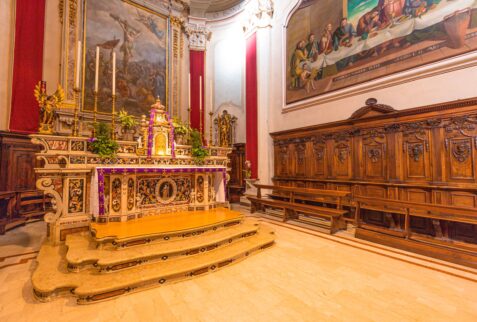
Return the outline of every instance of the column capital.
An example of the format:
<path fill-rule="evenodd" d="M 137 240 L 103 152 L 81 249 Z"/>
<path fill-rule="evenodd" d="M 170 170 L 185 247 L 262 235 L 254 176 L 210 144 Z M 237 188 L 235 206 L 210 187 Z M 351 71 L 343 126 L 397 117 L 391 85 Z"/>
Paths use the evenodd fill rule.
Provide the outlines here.
<path fill-rule="evenodd" d="M 189 46 L 190 50 L 206 51 L 207 40 L 208 41 L 211 39 L 212 33 L 206 26 L 205 21 L 197 20 L 190 20 L 185 26 L 185 32 L 189 39 Z"/>
<path fill-rule="evenodd" d="M 270 27 L 272 26 L 272 22 L 274 11 L 274 4 L 272 0 L 251 0 L 247 6 L 245 10 L 245 20 L 243 24 L 243 29 L 246 34 L 250 34 L 258 29 Z"/>

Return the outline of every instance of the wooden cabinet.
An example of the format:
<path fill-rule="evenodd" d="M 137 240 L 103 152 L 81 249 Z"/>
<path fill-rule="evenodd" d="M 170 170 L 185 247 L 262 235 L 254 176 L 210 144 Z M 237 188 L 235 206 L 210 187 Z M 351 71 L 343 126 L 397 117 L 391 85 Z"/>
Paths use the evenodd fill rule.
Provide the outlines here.
<path fill-rule="evenodd" d="M 237 143 L 233 145 L 232 151 L 229 155 L 230 163 L 230 179 L 228 183 L 228 190 L 229 198 L 230 202 L 239 202 L 241 196 L 245 190 L 245 171 L 245 143 Z"/>
<path fill-rule="evenodd" d="M 32 144 L 29 137 L 27 135 L 17 134 L 6 132 L 0 132 L 0 191 L 17 191 L 32 190 L 36 189 L 35 184 L 36 180 L 34 170 L 36 163 L 35 153 L 38 152 L 38 146 Z"/>

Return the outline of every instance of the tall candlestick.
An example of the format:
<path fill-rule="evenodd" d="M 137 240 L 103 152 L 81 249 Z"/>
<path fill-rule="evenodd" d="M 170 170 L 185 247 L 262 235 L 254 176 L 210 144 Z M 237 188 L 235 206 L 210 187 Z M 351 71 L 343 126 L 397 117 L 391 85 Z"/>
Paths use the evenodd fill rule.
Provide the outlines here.
<path fill-rule="evenodd" d="M 81 60 L 81 41 L 78 41 L 77 46 L 77 53 L 76 68 L 76 72 L 75 77 L 76 75 L 75 82 L 75 87 L 79 89 L 80 87 L 80 78 Z"/>
<path fill-rule="evenodd" d="M 112 114 L 111 131 L 111 136 L 112 140 L 116 140 L 116 133 L 115 129 L 116 125 L 115 120 L 115 110 L 116 100 L 116 96 L 114 93 L 112 96 Z"/>
<path fill-rule="evenodd" d="M 199 117 L 200 132 L 202 135 L 202 76 L 200 76 L 199 83 Z"/>
<path fill-rule="evenodd" d="M 95 84 L 94 91 L 97 92 L 98 92 L 98 88 L 99 74 L 99 61 L 100 51 L 98 45 L 96 48 L 96 57 L 95 74 Z"/>
<path fill-rule="evenodd" d="M 74 99 L 75 103 L 74 108 L 73 123 L 72 132 L 72 136 L 77 137 L 79 136 L 79 128 L 78 121 L 79 115 L 78 115 L 80 99 L 79 93 L 80 95 L 80 91 L 79 87 L 74 86 L 76 87 L 73 89 L 74 93 Z"/>
<path fill-rule="evenodd" d="M 213 130 L 213 111 L 210 111 L 209 114 L 210 118 L 209 135 L 209 146 L 213 146 L 213 132 L 212 134 Z"/>
<path fill-rule="evenodd" d="M 189 72 L 188 77 L 188 109 L 190 112 L 191 105 L 191 75 Z M 189 120 L 188 121 L 190 125 L 190 114 L 189 112 L 188 118 L 189 116 Z"/>
<path fill-rule="evenodd" d="M 115 52 L 113 52 L 112 59 L 112 95 L 115 96 L 116 92 L 116 56 Z"/>

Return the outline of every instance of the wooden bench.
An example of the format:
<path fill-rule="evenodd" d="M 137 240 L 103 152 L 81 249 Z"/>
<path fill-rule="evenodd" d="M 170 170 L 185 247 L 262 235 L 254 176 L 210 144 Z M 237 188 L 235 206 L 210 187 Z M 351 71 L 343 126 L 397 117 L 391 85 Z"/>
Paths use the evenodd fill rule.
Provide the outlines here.
<path fill-rule="evenodd" d="M 17 193 L 13 191 L 4 191 L 0 193 L 0 235 L 3 235 L 7 231 L 25 223 L 27 221 L 18 215 L 16 206 L 17 200 Z"/>
<path fill-rule="evenodd" d="M 457 240 L 449 235 L 449 225 L 462 224 L 477 225 L 477 209 L 431 204 L 367 197 L 355 197 L 356 207 L 355 213 L 356 229 L 356 237 L 398 248 L 472 267 L 477 268 L 477 236 L 475 236 L 474 243 L 466 241 Z M 374 225 L 366 221 L 365 214 L 368 210 L 382 212 L 388 215 L 389 227 Z M 429 220 L 432 234 L 419 232 L 417 228 L 412 226 L 412 220 Z M 396 216 L 400 220 L 394 220 Z M 477 226 L 473 229 L 477 231 Z"/>
<path fill-rule="evenodd" d="M 18 215 L 28 221 L 33 220 L 42 219 L 46 212 L 47 200 L 43 192 L 34 190 L 32 191 L 26 191 L 18 192 L 17 201 L 17 209 Z"/>
<path fill-rule="evenodd" d="M 342 209 L 342 202 L 341 198 L 348 196 L 350 192 L 342 191 L 324 190 L 277 186 L 269 185 L 255 184 L 257 191 L 257 196 L 247 196 L 251 203 L 251 214 L 258 210 L 263 210 L 267 207 L 275 208 L 283 210 L 283 222 L 293 219 L 311 223 L 325 230 L 330 233 L 334 233 L 339 230 L 346 228 L 346 223 L 343 218 L 347 211 Z M 297 196 L 306 196 L 310 197 L 306 199 L 322 203 L 329 201 L 337 208 L 331 208 L 324 206 L 313 205 L 297 202 Z M 261 189 L 270 189 L 274 191 L 278 191 L 285 200 L 271 199 L 262 197 Z M 311 221 L 299 217 L 300 214 L 318 219 L 318 221 Z"/>

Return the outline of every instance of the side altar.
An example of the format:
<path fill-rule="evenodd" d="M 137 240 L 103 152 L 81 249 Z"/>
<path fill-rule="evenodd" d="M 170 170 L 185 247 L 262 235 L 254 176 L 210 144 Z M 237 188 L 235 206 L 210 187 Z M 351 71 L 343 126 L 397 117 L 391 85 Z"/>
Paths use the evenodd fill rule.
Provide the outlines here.
<path fill-rule="evenodd" d="M 101 157 L 91 151 L 92 139 L 87 137 L 40 134 L 31 135 L 33 143 L 41 145 L 42 149 L 36 156 L 44 165 L 35 169 L 38 177 L 36 187 L 52 197 L 53 211 L 44 216 L 48 226 L 48 237 L 54 244 L 64 241 L 68 234 L 89 230 L 90 223 L 122 222 L 148 216 L 190 210 L 207 210 L 227 205 L 225 185 L 226 186 L 228 161 L 227 154 L 231 152 L 231 148 L 209 146 L 204 148 L 207 152 L 207 157 L 201 159 L 193 158 L 191 145 L 176 145 L 174 138 L 174 128 L 162 104 L 158 101 L 152 108 L 148 120 L 143 117 L 137 141 L 116 141 L 119 146 L 115 157 Z"/>

